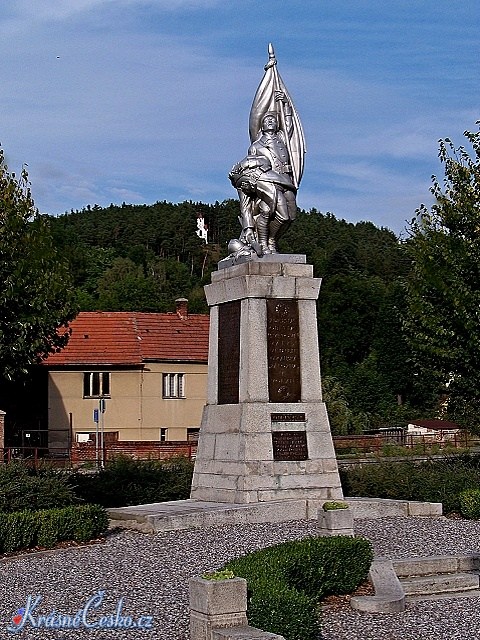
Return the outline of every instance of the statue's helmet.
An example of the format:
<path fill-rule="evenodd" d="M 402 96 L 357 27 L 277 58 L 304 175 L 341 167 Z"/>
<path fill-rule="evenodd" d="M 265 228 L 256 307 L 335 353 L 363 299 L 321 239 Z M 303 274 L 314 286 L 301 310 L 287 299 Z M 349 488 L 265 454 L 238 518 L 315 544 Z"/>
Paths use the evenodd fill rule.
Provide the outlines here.
<path fill-rule="evenodd" d="M 228 250 L 230 253 L 234 253 L 243 249 L 246 247 L 245 243 L 238 239 L 232 239 L 231 241 L 230 239 L 228 246 Z"/>

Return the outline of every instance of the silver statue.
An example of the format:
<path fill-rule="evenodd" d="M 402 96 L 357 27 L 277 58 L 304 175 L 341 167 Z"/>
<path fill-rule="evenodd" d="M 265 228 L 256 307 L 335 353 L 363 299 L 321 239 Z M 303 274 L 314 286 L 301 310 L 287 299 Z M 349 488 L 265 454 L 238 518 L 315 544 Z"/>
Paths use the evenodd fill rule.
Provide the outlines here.
<path fill-rule="evenodd" d="M 251 109 L 249 126 L 251 143 L 247 156 L 232 168 L 229 178 L 239 194 L 242 231 L 240 238 L 231 242 L 228 249 L 234 250 L 233 257 L 254 252 L 260 257 L 266 254 L 277 253 L 277 240 L 290 226 L 297 213 L 296 194 L 303 173 L 305 146 L 303 130 L 296 110 L 278 71 L 273 46 L 268 44 L 269 60 L 265 68 L 265 74 L 257 90 Z"/>

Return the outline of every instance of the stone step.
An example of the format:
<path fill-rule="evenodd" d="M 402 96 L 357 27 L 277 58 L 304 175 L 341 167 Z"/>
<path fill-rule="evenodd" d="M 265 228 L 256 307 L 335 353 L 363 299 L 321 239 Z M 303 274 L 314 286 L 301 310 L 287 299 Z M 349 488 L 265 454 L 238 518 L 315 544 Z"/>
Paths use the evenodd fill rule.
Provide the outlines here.
<path fill-rule="evenodd" d="M 474 589 L 479 589 L 479 575 L 475 573 L 453 573 L 451 574 L 438 574 L 405 578 L 401 578 L 400 581 L 406 595 L 436 594 L 440 593 L 466 591 Z"/>
<path fill-rule="evenodd" d="M 480 568 L 480 558 L 479 554 L 475 553 L 463 556 L 434 556 L 399 559 L 393 560 L 393 564 L 398 577 L 418 576 L 434 574 L 446 574 L 460 572 L 465 572 L 478 571 Z"/>

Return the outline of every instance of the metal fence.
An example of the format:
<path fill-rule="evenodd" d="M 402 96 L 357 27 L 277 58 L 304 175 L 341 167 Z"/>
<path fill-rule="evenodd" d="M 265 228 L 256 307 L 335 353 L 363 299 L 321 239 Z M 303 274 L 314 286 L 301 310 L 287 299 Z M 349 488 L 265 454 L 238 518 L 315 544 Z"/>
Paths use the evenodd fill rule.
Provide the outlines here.
<path fill-rule="evenodd" d="M 480 446 L 480 439 L 471 436 L 467 431 L 460 431 L 456 433 L 439 431 L 431 434 L 410 434 L 405 431 L 393 433 L 386 433 L 358 435 L 338 436 L 333 437 L 334 447 L 338 458 L 347 457 L 356 457 L 364 455 L 376 455 L 380 457 L 401 456 L 415 455 L 444 454 L 461 450 L 477 448 Z"/>

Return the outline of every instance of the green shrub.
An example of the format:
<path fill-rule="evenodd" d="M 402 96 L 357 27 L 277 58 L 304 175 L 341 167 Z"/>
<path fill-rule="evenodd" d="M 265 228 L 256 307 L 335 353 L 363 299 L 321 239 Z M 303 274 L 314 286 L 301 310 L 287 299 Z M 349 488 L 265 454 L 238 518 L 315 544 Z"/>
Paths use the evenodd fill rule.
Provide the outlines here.
<path fill-rule="evenodd" d="M 297 589 L 318 600 L 326 596 L 351 593 L 367 576 L 373 557 L 371 546 L 365 539 L 342 536 L 331 536 L 333 537 L 312 538 L 307 540 L 294 560 L 288 567 L 288 582 Z"/>
<path fill-rule="evenodd" d="M 405 462 L 384 462 L 340 469 L 340 474 L 344 493 L 351 496 L 384 498 L 436 502 L 442 502 L 444 513 L 460 512 L 459 495 L 463 490 L 480 487 L 480 469 L 478 456 L 452 456 L 441 460 L 429 460 L 422 462 L 409 461 Z"/>
<path fill-rule="evenodd" d="M 291 541 L 260 550 L 227 563 L 223 569 L 231 570 L 235 575 L 246 578 L 248 587 L 248 608 L 247 613 L 249 624 L 283 636 L 288 640 L 313 640 L 318 637 L 319 630 L 318 603 L 321 598 L 329 594 L 352 592 L 366 578 L 373 556 L 371 545 L 366 539 L 338 536 Z"/>
<path fill-rule="evenodd" d="M 189 497 L 193 470 L 193 464 L 188 458 L 180 457 L 162 461 L 154 460 L 143 461 L 133 459 L 127 456 L 119 456 L 107 462 L 105 469 L 92 473 L 80 473 L 72 474 L 69 481 L 77 496 L 86 502 L 100 504 L 106 507 L 118 507 L 167 501 L 185 499 Z"/>
<path fill-rule="evenodd" d="M 68 481 L 68 475 L 62 471 L 55 470 L 49 467 L 32 468 L 18 462 L 11 462 L 0 466 L 0 512 L 11 512 L 44 509 L 67 506 L 78 502 L 74 490 Z"/>
<path fill-rule="evenodd" d="M 477 520 L 480 519 L 480 489 L 469 489 L 460 493 L 459 496 L 460 512 L 462 516 L 468 519 L 473 519 Z"/>
<path fill-rule="evenodd" d="M 324 511 L 328 511 L 341 509 L 345 509 L 349 508 L 349 507 L 348 503 L 341 501 L 326 501 L 323 505 L 323 507 L 322 507 Z"/>
<path fill-rule="evenodd" d="M 97 505 L 82 505 L 61 508 L 35 511 L 25 511 L 10 513 L 0 513 L 0 553 L 4 553 L 41 546 L 47 548 L 53 547 L 57 542 L 66 541 L 84 542 L 96 538 L 107 530 L 108 524 L 108 517 L 104 509 Z"/>

